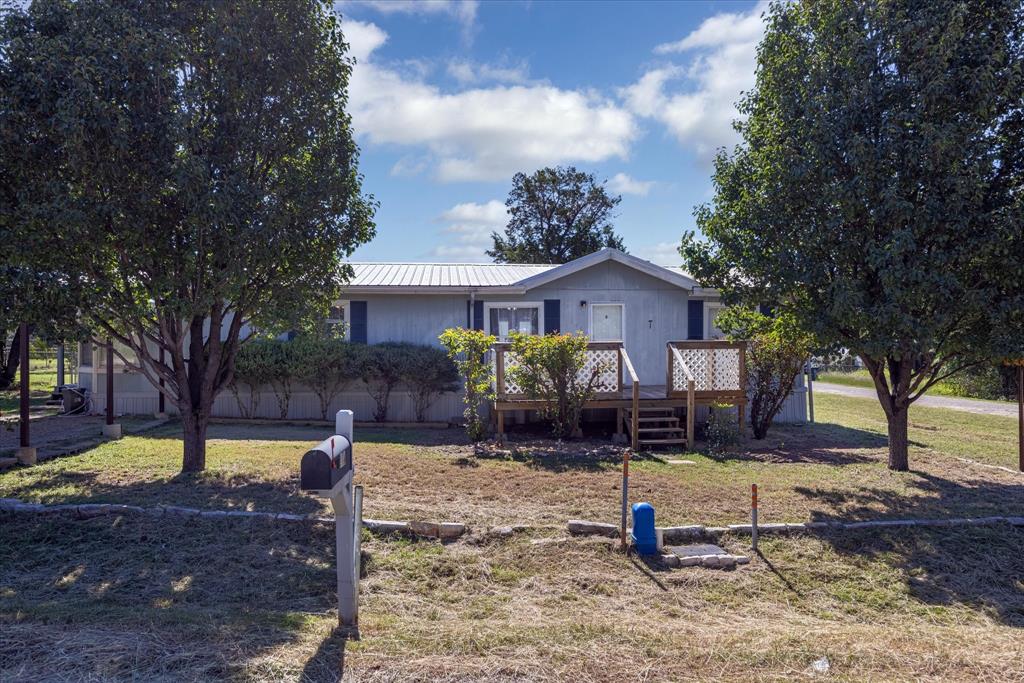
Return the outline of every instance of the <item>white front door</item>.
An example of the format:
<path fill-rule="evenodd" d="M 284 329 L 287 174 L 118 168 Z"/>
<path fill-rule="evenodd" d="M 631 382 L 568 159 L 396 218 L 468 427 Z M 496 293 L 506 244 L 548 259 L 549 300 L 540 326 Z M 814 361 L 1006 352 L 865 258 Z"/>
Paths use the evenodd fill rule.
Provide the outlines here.
<path fill-rule="evenodd" d="M 624 341 L 624 304 L 613 303 L 615 304 L 592 304 L 591 309 L 591 332 L 590 336 L 593 341 Z"/>

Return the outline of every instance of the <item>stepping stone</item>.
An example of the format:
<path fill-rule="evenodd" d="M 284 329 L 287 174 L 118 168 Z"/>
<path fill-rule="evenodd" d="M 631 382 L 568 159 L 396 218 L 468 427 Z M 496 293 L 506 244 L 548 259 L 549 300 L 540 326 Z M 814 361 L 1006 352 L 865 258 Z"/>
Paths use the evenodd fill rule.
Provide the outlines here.
<path fill-rule="evenodd" d="M 669 546 L 665 549 L 681 558 L 699 556 L 728 554 L 725 550 L 718 546 L 713 544 L 693 544 L 685 545 Z"/>
<path fill-rule="evenodd" d="M 669 459 L 665 461 L 671 465 L 695 465 L 696 463 L 695 461 L 683 459 Z"/>

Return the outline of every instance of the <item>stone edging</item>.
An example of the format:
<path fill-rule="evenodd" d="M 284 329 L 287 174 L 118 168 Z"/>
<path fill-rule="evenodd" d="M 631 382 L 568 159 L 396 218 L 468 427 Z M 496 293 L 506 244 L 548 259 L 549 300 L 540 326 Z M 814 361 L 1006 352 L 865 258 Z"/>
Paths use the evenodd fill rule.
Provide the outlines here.
<path fill-rule="evenodd" d="M 804 532 L 902 527 L 930 527 L 975 526 L 1005 524 L 1017 527 L 1024 526 L 1024 516 L 991 516 L 976 518 L 919 519 L 902 519 L 847 522 L 770 523 L 758 524 L 758 534 L 773 533 Z M 668 527 L 659 527 L 665 543 L 674 543 L 709 536 L 713 537 L 728 533 L 751 534 L 751 524 L 733 524 L 725 526 L 707 526 L 695 525 Z M 568 520 L 568 531 L 575 535 L 596 535 L 617 537 L 619 533 L 619 525 L 581 520 Z"/>
<path fill-rule="evenodd" d="M 77 519 L 87 519 L 108 515 L 143 515 L 151 517 L 173 516 L 178 517 L 197 517 L 210 519 L 231 518 L 245 518 L 275 521 L 304 522 L 334 524 L 334 518 L 326 516 L 239 510 L 202 510 L 195 508 L 175 506 L 159 506 L 146 508 L 132 505 L 97 503 L 46 505 L 37 503 L 27 503 L 11 498 L 0 498 L 0 513 L 24 513 L 40 515 L 67 514 Z M 441 523 L 416 521 L 409 522 L 363 519 L 363 527 L 374 533 L 397 533 L 449 540 L 457 539 L 468 530 L 465 524 L 446 522 Z"/>

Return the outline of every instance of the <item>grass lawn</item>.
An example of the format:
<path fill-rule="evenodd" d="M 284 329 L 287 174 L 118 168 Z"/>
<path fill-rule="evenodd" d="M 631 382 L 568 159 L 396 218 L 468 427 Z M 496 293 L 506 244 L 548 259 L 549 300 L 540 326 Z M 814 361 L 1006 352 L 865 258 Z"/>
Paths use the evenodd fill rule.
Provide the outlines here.
<path fill-rule="evenodd" d="M 896 530 L 762 539 L 763 557 L 734 572 L 688 569 L 657 571 L 619 554 L 607 540 L 563 538 L 566 518 L 617 521 L 619 457 L 604 444 L 591 454 L 547 450 L 528 440 L 477 454 L 454 430 L 361 430 L 357 434 L 356 479 L 366 487 L 366 517 L 467 521 L 473 537 L 451 544 L 366 537 L 361 607 L 362 641 L 345 646 L 345 671 L 354 680 L 664 680 L 721 679 L 788 680 L 805 676 L 812 662 L 827 655 L 833 680 L 1021 680 L 1024 676 L 1024 531 L 1008 527 Z M 7 518 L 0 525 L 0 679 L 319 680 L 336 668 L 343 645 L 333 634 L 333 532 L 326 526 L 223 520 Z M 1015 462 L 1015 420 L 935 409 L 911 408 L 912 473 L 890 473 L 885 467 L 884 418 L 874 401 L 822 395 L 816 403 L 817 425 L 779 427 L 765 443 L 749 442 L 730 456 L 663 453 L 633 461 L 630 499 L 652 501 L 660 524 L 740 522 L 746 518 L 750 482 L 760 484 L 762 521 L 1024 514 L 1024 486 L 1019 475 L 963 462 L 959 457 L 1006 466 Z M 297 493 L 297 464 L 304 447 L 323 437 L 323 428 L 232 424 L 213 427 L 206 474 L 180 477 L 180 440 L 173 426 L 108 444 L 78 456 L 0 474 L 0 496 L 50 502 L 94 501 L 311 512 L 324 509 L 320 501 Z M 486 528 L 521 521 L 536 528 L 509 538 L 492 538 Z M 743 552 L 747 540 L 726 536 L 726 549 Z M 693 465 L 669 465 L 672 458 L 692 459 Z"/>
<path fill-rule="evenodd" d="M 829 372 L 821 373 L 818 377 L 818 381 L 847 386 L 874 389 L 874 384 L 869 372 L 864 368 L 849 372 Z M 964 397 L 956 387 L 946 382 L 939 382 L 928 390 L 928 395 L 956 397 Z M 972 397 L 965 397 L 977 400 L 992 400 L 990 399 L 979 399 Z M 1000 403 L 1005 402 L 999 399 Z"/>
<path fill-rule="evenodd" d="M 33 410 L 43 409 L 45 401 L 49 398 L 56 385 L 57 372 L 55 363 L 32 360 L 30 364 L 29 381 L 31 404 Z M 0 391 L 0 416 L 16 415 L 20 404 L 20 369 L 10 388 Z"/>

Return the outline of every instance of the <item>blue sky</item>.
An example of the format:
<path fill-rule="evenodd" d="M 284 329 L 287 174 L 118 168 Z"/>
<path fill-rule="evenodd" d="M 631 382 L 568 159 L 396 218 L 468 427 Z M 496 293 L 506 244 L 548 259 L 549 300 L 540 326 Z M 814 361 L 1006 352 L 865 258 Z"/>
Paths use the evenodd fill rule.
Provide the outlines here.
<path fill-rule="evenodd" d="M 731 126 L 740 92 L 753 86 L 754 51 L 762 32 L 763 3 L 731 1 L 701 2 L 426 2 L 341 0 L 335 4 L 356 63 L 349 94 L 366 189 L 380 201 L 377 238 L 357 251 L 354 260 L 445 261 L 485 262 L 490 232 L 505 225 L 504 203 L 514 173 L 561 163 L 592 172 L 623 198 L 614 224 L 630 252 L 663 264 L 679 264 L 675 248 L 683 231 L 693 227 L 693 207 L 711 198 L 710 162 L 716 148 L 737 141 Z"/>

